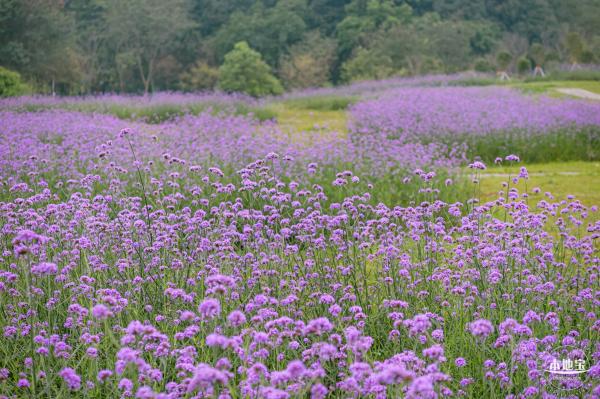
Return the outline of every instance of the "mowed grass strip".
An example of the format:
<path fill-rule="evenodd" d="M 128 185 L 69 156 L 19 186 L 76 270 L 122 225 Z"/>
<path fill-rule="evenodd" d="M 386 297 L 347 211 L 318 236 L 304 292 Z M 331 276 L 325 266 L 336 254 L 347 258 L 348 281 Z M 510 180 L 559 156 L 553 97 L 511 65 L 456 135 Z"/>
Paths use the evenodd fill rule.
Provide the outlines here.
<path fill-rule="evenodd" d="M 508 86 L 517 88 L 527 93 L 536 94 L 542 94 L 559 98 L 574 98 L 560 92 L 556 89 L 565 88 L 573 88 L 586 90 L 600 95 L 600 81 L 538 81 L 540 82 L 530 81 L 526 82 L 509 83 Z"/>
<path fill-rule="evenodd" d="M 510 180 L 518 175 L 521 165 L 517 164 L 510 166 L 491 166 L 481 173 L 480 181 L 482 201 L 497 199 L 498 192 L 502 190 L 502 182 L 510 182 L 510 187 L 516 187 L 521 194 L 527 191 L 532 201 L 538 201 L 545 197 L 545 192 L 549 193 L 557 199 L 567 199 L 567 195 L 572 195 L 587 207 L 600 204 L 600 162 L 559 162 L 557 163 L 549 163 L 525 165 L 529 175 L 528 180 L 520 180 L 516 185 Z M 532 193 L 534 187 L 539 187 L 542 191 L 538 194 Z M 595 220 L 600 219 L 600 215 L 595 214 Z"/>
<path fill-rule="evenodd" d="M 345 110 L 313 110 L 291 107 L 284 103 L 275 103 L 268 107 L 276 116 L 277 123 L 283 130 L 290 133 L 322 131 L 325 135 L 331 132 L 343 133 L 347 132 L 347 116 Z"/>

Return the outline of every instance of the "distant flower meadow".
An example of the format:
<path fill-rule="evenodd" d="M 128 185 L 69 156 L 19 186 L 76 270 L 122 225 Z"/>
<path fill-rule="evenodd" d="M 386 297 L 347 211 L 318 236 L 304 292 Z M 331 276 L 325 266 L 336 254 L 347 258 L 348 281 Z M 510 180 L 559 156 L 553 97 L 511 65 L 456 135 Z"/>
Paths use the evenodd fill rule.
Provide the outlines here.
<path fill-rule="evenodd" d="M 557 128 L 574 126 L 600 126 L 600 103 L 591 101 L 556 99 L 543 96 L 538 97 L 526 96 L 513 89 L 492 87 L 447 87 L 443 88 L 405 88 L 388 91 L 376 99 L 360 102 L 351 108 L 352 122 L 351 131 L 374 131 L 384 135 L 397 135 L 408 140 L 418 139 L 424 136 L 429 139 L 450 135 L 487 135 L 500 133 L 504 131 L 518 131 L 526 134 L 541 133 Z"/>
<path fill-rule="evenodd" d="M 445 143 L 451 148 L 464 143 L 467 147 L 467 154 L 472 157 L 481 156 L 491 162 L 500 154 L 519 151 L 525 160 L 536 161 L 571 160 L 575 159 L 600 160 L 600 103 L 586 100 L 549 98 L 545 96 L 527 96 L 514 89 L 491 87 L 444 87 L 440 88 L 402 88 L 388 91 L 374 99 L 362 101 L 350 108 L 351 121 L 349 129 L 356 138 L 373 147 L 383 139 L 394 142 Z"/>
<path fill-rule="evenodd" d="M 304 132 L 292 138 L 273 122 L 259 122 L 250 116 L 203 112 L 156 124 L 58 109 L 33 112 L 6 109 L 0 112 L 0 398 L 46 397 L 135 398 L 315 398 L 595 398 L 600 396 L 600 298 L 597 207 L 587 207 L 573 197 L 555 199 L 536 186 L 520 193 L 515 185 L 530 178 L 518 155 L 506 153 L 497 163 L 521 166 L 519 173 L 506 181 L 494 202 L 481 203 L 475 190 L 466 201 L 450 200 L 460 177 L 450 172 L 462 167 L 476 181 L 486 162 L 466 160 L 467 142 L 451 148 L 436 139 L 443 127 L 486 136 L 510 127 L 552 129 L 558 124 L 599 124 L 591 103 L 567 102 L 550 112 L 555 100 L 520 100 L 513 92 L 441 88 L 425 96 L 425 89 L 411 89 L 353 107 L 349 133 Z M 419 117 L 405 117 L 402 108 L 420 112 L 427 102 L 429 109 Z M 509 122 L 496 108 L 523 101 L 509 111 Z M 388 193 L 411 190 L 410 202 Z M 428 134 L 429 142 L 413 139 Z"/>
<path fill-rule="evenodd" d="M 451 75 L 429 75 L 410 77 L 394 77 L 386 79 L 372 81 L 368 80 L 355 82 L 344 86 L 307 89 L 298 90 L 279 96 L 284 99 L 294 99 L 310 97 L 329 96 L 357 96 L 355 95 L 370 97 L 376 94 L 388 92 L 390 89 L 413 87 L 433 87 L 446 86 L 455 84 L 472 79 L 483 79 L 492 77 L 488 74 L 473 72 L 464 72 Z"/>
<path fill-rule="evenodd" d="M 329 169 L 341 164 L 353 165 L 357 169 L 368 171 L 371 176 L 381 175 L 389 172 L 390 167 L 403 172 L 414 167 L 457 165 L 460 149 L 450 156 L 434 143 L 426 144 L 392 141 L 374 151 L 355 144 L 350 138 L 343 134 L 334 132 L 325 136 L 319 132 L 307 132 L 299 139 L 293 140 L 273 123 L 259 123 L 251 117 L 235 115 L 214 115 L 207 111 L 197 116 L 190 115 L 157 125 L 124 121 L 111 115 L 89 114 L 58 110 L 25 113 L 12 111 L 0 112 L 0 128 L 4 134 L 0 137 L 1 164 L 7 178 L 14 179 L 22 172 L 40 168 L 43 172 L 60 168 L 62 176 L 80 176 L 83 169 L 98 168 L 98 158 L 110 154 L 120 161 L 132 158 L 130 148 L 114 145 L 114 133 L 126 127 L 137 133 L 132 139 L 132 143 L 141 160 L 163 159 L 172 162 L 178 158 L 185 159 L 187 163 L 200 163 L 213 162 L 221 167 L 229 167 L 236 170 L 270 152 L 276 152 L 285 156 L 280 165 L 286 174 L 305 171 L 307 163 L 314 163 Z"/>
<path fill-rule="evenodd" d="M 240 94 L 228 94 L 215 92 L 195 93 L 160 92 L 148 96 L 108 94 L 92 96 L 69 97 L 37 96 L 27 96 L 3 98 L 0 102 L 0 109 L 16 109 L 21 110 L 34 109 L 79 107 L 83 110 L 96 108 L 101 111 L 103 107 L 115 106 L 140 108 L 144 107 L 174 105 L 181 107 L 194 104 L 205 103 L 224 105 L 230 105 L 243 102 L 252 104 L 256 101 L 251 97 Z"/>

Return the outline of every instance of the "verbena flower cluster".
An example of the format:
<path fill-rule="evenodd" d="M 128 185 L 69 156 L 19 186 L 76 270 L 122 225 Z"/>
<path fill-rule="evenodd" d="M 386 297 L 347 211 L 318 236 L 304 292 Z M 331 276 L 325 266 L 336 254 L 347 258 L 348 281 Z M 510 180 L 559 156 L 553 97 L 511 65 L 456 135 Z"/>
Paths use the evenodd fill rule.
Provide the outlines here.
<path fill-rule="evenodd" d="M 558 99 L 542 96 L 536 97 L 524 95 L 513 89 L 492 87 L 445 87 L 443 88 L 403 88 L 389 91 L 375 99 L 361 102 L 352 107 L 352 130 L 358 132 L 376 132 L 383 135 L 397 135 L 409 140 L 425 136 L 429 139 L 438 136 L 467 134 L 472 135 L 487 135 L 502 132 L 518 131 L 528 133 L 543 133 L 549 130 L 567 126 L 600 126 L 600 104 L 591 101 Z"/>
<path fill-rule="evenodd" d="M 0 397 L 214 398 L 389 398 L 492 397 L 519 398 L 598 397 L 600 393 L 600 299 L 598 243 L 600 231 L 596 207 L 586 207 L 575 198 L 555 199 L 538 191 L 518 192 L 512 179 L 493 202 L 445 202 L 442 195 L 454 185 L 451 178 L 441 184 L 437 167 L 460 162 L 460 157 L 437 158 L 426 151 L 430 146 L 396 147 L 396 155 L 383 140 L 379 149 L 362 147 L 343 135 L 293 141 L 270 123 L 260 124 L 248 117 L 201 114 L 158 125 L 125 122 L 110 116 L 58 111 L 0 114 L 0 255 Z M 418 187 L 412 203 L 380 202 L 394 187 L 377 184 L 398 169 Z M 546 371 L 558 356 L 587 361 L 582 378 L 562 380 Z M 487 166 L 478 160 L 468 169 L 476 174 Z M 525 167 L 515 180 L 529 179 Z M 501 162 L 519 162 L 513 154 Z M 339 168 L 331 176 L 322 170 Z"/>
<path fill-rule="evenodd" d="M 28 113 L 0 110 L 0 130 L 4 133 L 0 138 L 0 165 L 10 180 L 33 169 L 47 172 L 58 169 L 62 176 L 77 177 L 99 168 L 98 158 L 116 160 L 120 165 L 132 159 L 130 146 L 116 145 L 115 133 L 126 127 L 140 133 L 133 140 L 139 160 L 152 161 L 158 159 L 168 163 L 184 163 L 191 166 L 208 162 L 223 168 L 229 167 L 234 171 L 271 152 L 282 154 L 283 160 L 277 167 L 285 174 L 306 172 L 308 162 L 315 164 L 315 168 L 351 167 L 374 176 L 381 176 L 393 169 L 398 172 L 418 167 L 456 165 L 463 157 L 460 148 L 450 154 L 435 143 L 426 144 L 391 141 L 374 149 L 365 147 L 343 133 L 304 132 L 301 137 L 294 139 L 272 122 L 259 123 L 250 116 L 204 113 L 196 116 L 190 115 L 157 125 L 124 121 L 114 116 L 54 110 Z M 186 167 L 183 173 L 191 172 Z"/>
<path fill-rule="evenodd" d="M 430 87 L 445 86 L 457 84 L 474 79 L 494 79 L 493 75 L 476 72 L 462 72 L 454 74 L 437 74 L 408 77 L 394 77 L 386 79 L 360 81 L 354 82 L 344 86 L 315 88 L 298 90 L 283 94 L 278 98 L 287 99 L 295 99 L 313 97 L 340 96 L 362 96 L 371 97 L 375 94 L 384 93 L 396 88 L 417 87 Z"/>
<path fill-rule="evenodd" d="M 527 96 L 514 89 L 491 87 L 419 87 L 390 90 L 372 99 L 366 99 L 351 107 L 350 131 L 356 143 L 375 148 L 382 140 L 406 143 L 445 143 L 449 149 L 455 149 L 457 145 L 464 145 L 468 158 L 481 157 L 491 163 L 495 157 L 516 151 L 530 160 L 546 162 L 560 160 L 600 160 L 600 102 L 572 99 L 559 99 L 542 96 Z"/>
<path fill-rule="evenodd" d="M 30 111 L 44 109 L 67 109 L 88 112 L 108 113 L 118 108 L 130 110 L 134 117 L 136 111 L 141 113 L 145 107 L 176 107 L 186 109 L 190 107 L 203 105 L 227 109 L 231 109 L 240 104 L 249 105 L 254 105 L 258 104 L 253 98 L 240 94 L 228 94 L 215 92 L 197 93 L 176 93 L 161 92 L 146 96 L 107 94 L 103 95 L 74 97 L 32 96 L 9 97 L 0 99 L 0 109 L 11 110 Z"/>

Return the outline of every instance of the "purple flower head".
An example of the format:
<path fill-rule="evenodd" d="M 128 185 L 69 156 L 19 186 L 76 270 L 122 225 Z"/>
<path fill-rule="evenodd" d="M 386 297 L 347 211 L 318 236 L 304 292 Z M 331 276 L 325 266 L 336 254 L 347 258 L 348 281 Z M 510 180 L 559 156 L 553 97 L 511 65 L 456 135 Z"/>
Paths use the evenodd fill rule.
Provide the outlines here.
<path fill-rule="evenodd" d="M 408 399 L 437 399 L 438 395 L 435 390 L 434 384 L 432 378 L 428 376 L 423 376 L 415 379 L 409 386 L 405 397 Z"/>
<path fill-rule="evenodd" d="M 204 319 L 212 319 L 216 317 L 220 314 L 221 308 L 219 301 L 216 299 L 210 298 L 206 298 L 198 307 L 198 311 Z"/>
<path fill-rule="evenodd" d="M 97 379 L 99 382 L 103 382 L 105 381 L 113 375 L 113 373 L 111 370 L 103 369 L 105 370 L 100 370 L 97 375 Z"/>
<path fill-rule="evenodd" d="M 31 272 L 32 274 L 40 276 L 56 274 L 58 272 L 58 268 L 56 264 L 48 262 L 43 262 L 38 264 L 31 267 Z"/>
<path fill-rule="evenodd" d="M 234 310 L 236 311 L 232 311 L 228 316 L 227 319 L 230 325 L 234 327 L 238 327 L 242 325 L 246 322 L 246 317 L 243 312 L 242 312 L 238 310 Z"/>
<path fill-rule="evenodd" d="M 60 371 L 59 375 L 65 382 L 70 390 L 79 390 L 81 386 L 81 379 L 73 369 L 67 367 Z"/>
<path fill-rule="evenodd" d="M 119 138 L 123 138 L 131 135 L 132 134 L 132 130 L 129 128 L 123 128 L 119 133 Z"/>
<path fill-rule="evenodd" d="M 113 312 L 106 306 L 102 304 L 96 304 L 92 309 L 92 316 L 97 319 L 99 320 L 103 320 L 113 316 Z"/>
<path fill-rule="evenodd" d="M 468 327 L 471 334 L 477 337 L 481 337 L 485 338 L 491 334 L 494 330 L 492 323 L 488 320 L 484 319 L 480 319 L 468 324 Z"/>
<path fill-rule="evenodd" d="M 29 388 L 30 386 L 30 385 L 29 381 L 25 378 L 20 378 L 17 383 L 17 387 L 22 388 Z"/>
<path fill-rule="evenodd" d="M 229 379 L 228 375 L 222 371 L 214 368 L 206 364 L 202 363 L 195 367 L 192 378 L 190 380 L 187 387 L 187 392 L 190 393 L 197 391 L 203 392 L 210 388 L 213 388 L 214 384 L 226 385 Z"/>
<path fill-rule="evenodd" d="M 297 360 L 292 360 L 288 365 L 286 369 L 287 373 L 288 372 L 292 379 L 296 379 L 302 376 L 306 370 L 306 368 L 302 362 L 303 361 Z"/>
<path fill-rule="evenodd" d="M 311 389 L 311 399 L 325 399 L 327 395 L 328 391 L 328 389 L 322 384 L 318 383 L 314 385 L 313 385 Z"/>
<path fill-rule="evenodd" d="M 469 164 L 469 168 L 481 170 L 485 170 L 486 169 L 486 165 L 482 162 L 478 161 L 472 162 L 474 163 Z"/>

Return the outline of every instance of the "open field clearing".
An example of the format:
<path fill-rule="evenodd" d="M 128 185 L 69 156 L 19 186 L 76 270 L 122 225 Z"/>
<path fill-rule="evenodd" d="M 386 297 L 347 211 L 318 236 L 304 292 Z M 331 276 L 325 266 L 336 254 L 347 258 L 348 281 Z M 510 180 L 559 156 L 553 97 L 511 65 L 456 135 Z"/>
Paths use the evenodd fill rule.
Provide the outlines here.
<path fill-rule="evenodd" d="M 557 199 L 567 199 L 567 195 L 573 195 L 585 205 L 590 206 L 600 203 L 600 191 L 598 187 L 600 180 L 600 162 L 564 162 L 560 163 L 534 164 L 527 167 L 529 177 L 527 181 L 529 192 L 535 187 L 544 188 L 540 195 L 549 192 Z M 486 170 L 481 179 L 481 188 L 485 199 L 489 200 L 495 198 L 503 182 L 507 182 L 519 174 L 519 167 L 512 167 L 494 166 Z M 520 188 L 524 188 L 523 181 Z"/>
<path fill-rule="evenodd" d="M 524 82 L 508 83 L 507 85 L 518 88 L 528 93 L 543 94 L 554 97 L 565 97 L 569 95 L 560 91 L 564 89 L 575 89 L 584 90 L 596 94 L 600 94 L 600 81 L 547 81 L 537 82 L 531 81 L 529 82 Z"/>

